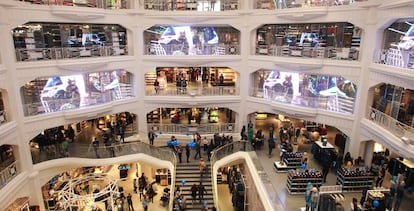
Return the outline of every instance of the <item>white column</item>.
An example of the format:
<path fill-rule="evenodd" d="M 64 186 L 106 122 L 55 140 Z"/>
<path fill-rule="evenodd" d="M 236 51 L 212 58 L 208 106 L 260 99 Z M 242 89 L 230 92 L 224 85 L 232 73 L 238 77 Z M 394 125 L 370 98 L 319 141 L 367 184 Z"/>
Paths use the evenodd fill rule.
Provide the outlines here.
<path fill-rule="evenodd" d="M 354 111 L 355 117 L 352 132 L 345 148 L 345 154 L 348 150 L 354 158 L 360 156 L 364 157 L 365 152 L 360 150 L 360 136 L 361 132 L 360 121 L 368 115 L 367 113 L 372 102 L 368 102 L 367 99 L 372 99 L 368 96 L 369 90 L 368 83 L 370 75 L 369 65 L 373 62 L 373 56 L 375 52 L 376 47 L 380 46 L 381 38 L 381 32 L 377 30 L 376 24 L 378 19 L 376 13 L 375 8 L 370 8 L 367 12 L 367 16 L 365 26 L 361 26 L 363 30 L 362 37 L 362 44 L 360 48 L 360 52 L 362 53 L 360 57 L 361 65 L 361 70 L 359 80 L 356 84 L 358 85 L 357 99 L 355 103 Z"/>

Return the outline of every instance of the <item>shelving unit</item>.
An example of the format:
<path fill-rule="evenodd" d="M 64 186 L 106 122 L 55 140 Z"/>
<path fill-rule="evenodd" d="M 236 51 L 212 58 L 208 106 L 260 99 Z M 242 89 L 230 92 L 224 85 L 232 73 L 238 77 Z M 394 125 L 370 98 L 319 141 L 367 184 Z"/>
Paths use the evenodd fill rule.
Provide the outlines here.
<path fill-rule="evenodd" d="M 315 159 L 321 163 L 325 160 L 328 159 L 329 161 L 332 152 L 335 150 L 334 146 L 328 142 L 324 143 L 321 142 L 323 141 L 315 141 L 312 146 L 311 151 Z"/>
<path fill-rule="evenodd" d="M 277 173 L 278 172 L 286 172 L 291 169 L 296 169 L 301 167 L 301 161 L 303 154 L 302 152 L 298 152 L 294 153 L 286 153 L 283 161 L 285 161 L 282 163 L 278 161 L 274 162 L 274 167 Z"/>
<path fill-rule="evenodd" d="M 237 10 L 238 8 L 238 0 L 224 0 L 224 2 L 222 2 L 222 11 L 231 10 Z"/>
<path fill-rule="evenodd" d="M 356 169 L 350 169 L 348 170 L 343 168 L 339 168 L 337 174 L 337 180 L 336 184 L 338 185 L 342 185 L 342 188 L 343 192 L 359 192 L 365 188 L 371 188 L 373 185 L 374 180 L 374 176 L 369 171 L 363 170 L 359 171 L 355 168 Z"/>
<path fill-rule="evenodd" d="M 272 1 L 270 0 L 257 0 L 256 10 L 257 9 L 274 9 L 274 5 Z"/>
<path fill-rule="evenodd" d="M 27 115 L 31 115 L 40 113 L 44 112 L 40 102 L 40 94 L 42 91 L 44 87 L 47 82 L 47 79 L 36 79 L 24 85 L 22 89 L 23 91 L 23 103 L 28 106 L 26 107 Z"/>
<path fill-rule="evenodd" d="M 290 195 L 291 194 L 302 194 L 306 191 L 308 183 L 311 183 L 314 187 L 318 187 L 319 188 L 322 184 L 322 173 L 318 170 L 288 170 L 287 179 L 287 189 Z"/>

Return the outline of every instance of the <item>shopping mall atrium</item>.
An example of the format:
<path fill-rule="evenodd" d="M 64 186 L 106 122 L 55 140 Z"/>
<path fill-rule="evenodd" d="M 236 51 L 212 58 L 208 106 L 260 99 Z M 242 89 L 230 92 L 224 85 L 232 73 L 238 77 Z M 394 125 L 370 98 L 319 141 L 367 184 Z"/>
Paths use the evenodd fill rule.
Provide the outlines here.
<path fill-rule="evenodd" d="M 268 211 L 317 210 L 322 211 L 347 210 L 411 210 L 414 205 L 414 51 L 414 0 L 0 0 L 0 36 L 4 42 L 0 51 L 0 209 L 9 211 L 142 210 L 173 210 Z"/>

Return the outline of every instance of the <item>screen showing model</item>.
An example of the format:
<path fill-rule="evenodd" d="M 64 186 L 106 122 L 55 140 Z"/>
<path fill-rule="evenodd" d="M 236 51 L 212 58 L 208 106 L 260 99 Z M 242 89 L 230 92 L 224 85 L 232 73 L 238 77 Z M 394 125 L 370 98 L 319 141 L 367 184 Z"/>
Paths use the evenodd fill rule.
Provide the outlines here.
<path fill-rule="evenodd" d="M 46 113 L 74 109 L 86 106 L 104 103 L 123 99 L 132 96 L 132 89 L 124 89 L 124 87 L 131 87 L 131 74 L 124 70 L 115 70 L 113 71 L 95 72 L 82 74 L 63 76 L 55 76 L 47 78 L 39 78 L 26 84 L 22 89 L 24 93 L 24 103 L 28 105 L 34 105 L 39 102 L 38 108 L 43 107 L 40 110 Z M 33 112 L 28 112 L 31 116 Z"/>
<path fill-rule="evenodd" d="M 161 51 L 157 51 L 157 54 L 176 55 L 199 55 L 208 54 L 212 47 L 217 46 L 219 42 L 218 36 L 214 27 L 201 27 L 179 26 L 168 26 L 164 27 L 159 27 L 157 31 L 150 31 L 154 33 L 159 33 L 158 40 L 153 40 L 152 43 L 158 44 L 162 47 Z"/>

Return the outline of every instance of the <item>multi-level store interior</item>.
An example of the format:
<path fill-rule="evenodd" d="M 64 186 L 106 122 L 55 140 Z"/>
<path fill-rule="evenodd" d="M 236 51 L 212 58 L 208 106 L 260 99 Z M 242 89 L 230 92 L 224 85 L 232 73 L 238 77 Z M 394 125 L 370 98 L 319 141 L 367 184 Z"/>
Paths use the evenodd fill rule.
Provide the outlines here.
<path fill-rule="evenodd" d="M 0 36 L 3 40 L 0 59 L 0 210 L 12 211 L 188 210 L 253 211 L 312 210 L 410 211 L 414 204 L 414 14 L 414 0 L 98 0 L 1 0 L 0 5 Z"/>

